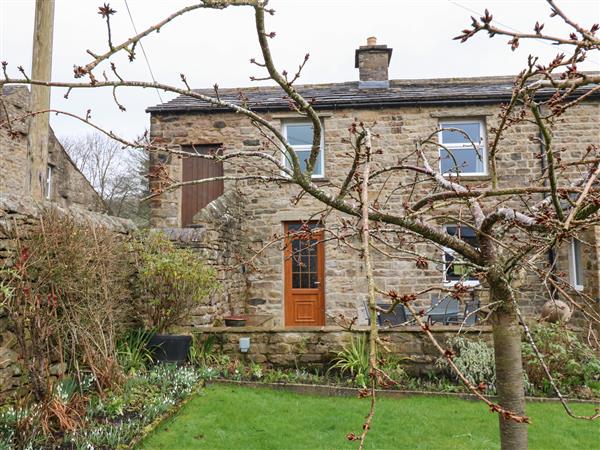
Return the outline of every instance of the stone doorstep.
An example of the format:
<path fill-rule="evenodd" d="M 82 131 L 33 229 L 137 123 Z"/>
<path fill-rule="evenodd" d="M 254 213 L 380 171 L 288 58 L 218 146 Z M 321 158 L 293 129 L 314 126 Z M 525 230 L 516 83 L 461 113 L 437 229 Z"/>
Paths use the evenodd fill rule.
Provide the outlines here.
<path fill-rule="evenodd" d="M 206 385 L 214 384 L 219 385 L 234 385 L 255 388 L 270 389 L 287 391 L 302 394 L 309 394 L 325 396 L 357 397 L 359 389 L 349 387 L 326 385 L 318 385 L 291 383 L 266 383 L 247 381 L 241 381 L 221 379 L 206 381 Z M 474 394 L 460 393 L 404 390 L 381 390 L 376 390 L 378 396 L 389 398 L 399 398 L 420 396 L 423 397 L 442 397 L 455 398 L 473 401 L 480 401 Z M 533 397 L 525 396 L 526 402 L 545 403 L 559 403 L 560 399 L 556 398 L 538 397 Z M 589 399 L 566 398 L 565 400 L 570 403 L 591 404 L 600 406 L 600 399 Z M 497 396 L 485 396 L 494 402 L 498 400 Z"/>

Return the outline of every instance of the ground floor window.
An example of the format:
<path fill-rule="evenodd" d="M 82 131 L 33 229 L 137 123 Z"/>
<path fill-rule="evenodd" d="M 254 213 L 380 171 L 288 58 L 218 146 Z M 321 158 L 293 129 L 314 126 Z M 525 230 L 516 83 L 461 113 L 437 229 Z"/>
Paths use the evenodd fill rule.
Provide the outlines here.
<path fill-rule="evenodd" d="M 460 282 L 463 284 L 475 286 L 479 284 L 479 280 L 473 273 L 473 268 L 467 264 L 461 261 L 460 257 L 453 249 L 445 248 L 443 257 L 444 265 L 444 284 L 453 284 Z M 476 233 L 472 228 L 466 226 L 446 225 L 444 228 L 448 234 L 455 236 L 466 242 L 477 249 L 478 243 Z"/>
<path fill-rule="evenodd" d="M 570 278 L 570 282 L 573 287 L 577 290 L 583 290 L 584 286 L 584 270 L 582 258 L 582 244 L 580 240 L 573 238 L 570 242 L 569 252 Z"/>

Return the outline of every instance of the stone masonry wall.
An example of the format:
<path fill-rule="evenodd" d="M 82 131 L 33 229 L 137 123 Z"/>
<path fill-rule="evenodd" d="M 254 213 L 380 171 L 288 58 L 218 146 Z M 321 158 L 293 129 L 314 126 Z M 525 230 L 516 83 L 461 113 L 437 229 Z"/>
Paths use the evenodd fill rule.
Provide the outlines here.
<path fill-rule="evenodd" d="M 162 230 L 179 247 L 191 249 L 199 253 L 205 263 L 215 268 L 220 284 L 220 289 L 209 298 L 206 303 L 196 308 L 186 321 L 180 325 L 185 328 L 192 329 L 199 326 L 217 323 L 224 317 L 233 314 L 239 314 L 247 312 L 247 282 L 243 260 L 244 254 L 243 249 L 247 244 L 241 228 L 242 220 L 242 204 L 235 190 L 228 192 L 212 202 L 197 215 L 198 226 L 191 228 L 163 228 Z"/>
<path fill-rule="evenodd" d="M 53 207 L 63 214 L 67 214 L 79 221 L 94 227 L 105 227 L 119 234 L 127 234 L 135 229 L 135 225 L 130 221 L 87 210 L 77 206 L 72 206 L 66 210 L 55 203 L 46 202 L 42 205 L 36 205 L 22 197 L 4 193 L 0 193 L 0 269 L 11 267 L 15 259 L 17 247 L 14 239 L 16 230 L 21 239 L 26 239 L 27 235 L 37 224 L 44 208 Z M 0 309 L 0 399 L 4 399 L 15 391 L 26 389 L 22 369 L 19 361 L 18 348 L 15 335 L 11 330 L 11 326 L 5 311 Z M 50 367 L 54 375 L 58 375 L 61 368 L 57 365 Z"/>
<path fill-rule="evenodd" d="M 2 161 L 0 165 L 0 193 L 19 195 L 25 195 L 27 175 L 27 138 L 29 123 L 29 119 L 17 120 L 29 112 L 29 90 L 25 87 L 4 87 L 3 94 L 3 99 L 11 120 L 12 135 L 6 127 L 0 127 L 0 157 Z M 101 212 L 107 210 L 104 204 L 89 182 L 77 168 L 68 155 L 52 131 L 50 129 L 48 162 L 53 166 L 52 184 L 50 199 L 63 207 L 78 205 L 88 210 Z M 0 122 L 6 121 L 6 112 L 0 108 Z"/>
<path fill-rule="evenodd" d="M 201 340 L 213 339 L 214 350 L 236 358 L 276 367 L 295 367 L 326 368 L 339 351 L 349 344 L 352 337 L 369 332 L 365 326 L 350 332 L 335 326 L 319 328 L 289 328 L 277 327 L 269 329 L 248 327 L 240 328 L 206 328 L 198 330 L 197 335 Z M 402 327 L 402 329 L 380 329 L 379 333 L 382 340 L 393 355 L 400 358 L 407 358 L 406 362 L 413 372 L 423 372 L 431 369 L 440 355 L 419 327 Z M 456 335 L 456 327 L 435 326 L 431 329 L 436 338 L 442 343 Z M 479 338 L 490 341 L 491 335 L 489 328 L 472 327 L 465 330 L 468 338 Z M 243 337 L 250 337 L 250 347 L 247 355 L 239 351 L 239 340 Z"/>
<path fill-rule="evenodd" d="M 326 190 L 328 181 L 339 183 L 348 171 L 349 163 L 347 138 L 349 125 L 353 122 L 375 123 L 373 131 L 381 136 L 374 141 L 375 149 L 383 152 L 375 157 L 375 168 L 394 165 L 400 157 L 414 151 L 415 140 L 426 136 L 436 129 L 440 119 L 478 118 L 484 120 L 488 130 L 497 125 L 498 104 L 472 106 L 440 106 L 389 108 L 362 110 L 343 109 L 320 112 L 324 124 L 325 180 L 314 181 Z M 291 184 L 283 183 L 266 185 L 238 182 L 235 186 L 240 192 L 239 200 L 244 210 L 241 227 L 250 248 L 255 250 L 263 247 L 276 235 L 283 235 L 283 222 L 305 220 L 322 211 L 322 205 L 307 195 L 298 198 L 299 188 Z M 227 151 L 259 149 L 264 139 L 244 116 L 228 113 L 203 114 L 197 113 L 154 113 L 151 118 L 151 135 L 157 141 L 167 145 L 222 144 Z M 325 299 L 328 325 L 334 323 L 333 317 L 342 314 L 350 317 L 357 316 L 365 323 L 363 301 L 366 297 L 365 277 L 359 256 L 344 246 L 332 241 L 325 244 L 326 273 L 325 278 Z M 529 183 L 535 184 L 541 173 L 540 148 L 530 137 L 538 135 L 533 124 L 524 123 L 510 129 L 505 135 L 497 162 L 500 189 Z M 247 267 L 247 298 L 260 299 L 263 304 L 255 308 L 258 313 L 273 314 L 275 325 L 283 325 L 283 256 L 280 245 L 269 245 L 254 261 L 253 267 Z M 392 258 L 374 252 L 375 279 L 382 290 L 394 289 L 401 293 L 415 292 L 429 286 L 442 286 L 442 264 L 430 263 L 427 268 L 417 268 L 414 260 L 404 257 Z M 563 162 L 579 159 L 591 142 L 597 142 L 600 103 L 596 101 L 582 104 L 565 115 L 555 136 L 557 146 L 564 147 Z M 164 195 L 153 207 L 153 225 L 160 227 L 179 227 L 179 190 Z M 546 290 L 536 277 L 524 279 L 519 290 L 520 301 L 526 314 L 535 315 L 537 310 L 548 298 Z M 585 264 L 590 270 L 589 294 L 598 299 L 597 250 L 588 252 Z M 180 180 L 182 159 L 173 157 L 168 160 L 169 175 L 176 180 Z M 297 116 L 289 113 L 265 113 L 265 118 L 278 128 L 284 120 Z M 393 212 L 403 209 L 401 194 L 392 194 L 390 201 L 382 210 Z M 332 211 L 324 220 L 327 226 L 354 219 Z M 437 260 L 441 259 L 442 250 L 426 244 L 419 244 L 420 250 Z M 488 176 L 466 178 L 468 185 L 484 188 L 491 182 Z M 226 162 L 224 166 L 226 176 L 243 173 L 240 167 Z M 278 175 L 277 169 L 260 164 L 261 173 Z M 430 160 L 437 159 L 437 147 L 431 145 L 427 150 Z M 225 182 L 225 192 L 234 188 L 234 182 Z M 424 306 L 431 302 L 427 294 L 420 300 Z M 382 186 L 376 183 L 372 186 L 375 193 Z M 486 294 L 484 289 L 477 294 L 485 300 Z M 399 238 L 405 232 L 398 228 Z"/>

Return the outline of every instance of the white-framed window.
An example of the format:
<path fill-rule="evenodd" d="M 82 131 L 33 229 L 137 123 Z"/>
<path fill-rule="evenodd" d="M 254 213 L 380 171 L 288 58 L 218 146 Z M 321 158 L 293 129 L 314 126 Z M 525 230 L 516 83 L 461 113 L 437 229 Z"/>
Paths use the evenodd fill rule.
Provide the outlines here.
<path fill-rule="evenodd" d="M 49 164 L 47 167 L 46 179 L 45 196 L 46 199 L 50 200 L 52 196 L 53 176 L 53 166 Z"/>
<path fill-rule="evenodd" d="M 448 248 L 444 248 L 443 262 L 444 260 L 443 280 L 445 285 L 453 285 L 459 282 L 464 285 L 471 286 L 479 286 L 479 279 L 472 274 L 472 267 L 461 261 L 461 257 L 453 250 Z M 444 228 L 447 233 L 451 235 L 459 238 L 475 248 L 478 248 L 478 241 L 475 231 L 471 228 L 466 226 L 450 225 L 445 225 Z"/>
<path fill-rule="evenodd" d="M 306 169 L 306 165 L 311 153 L 314 131 L 312 122 L 308 121 L 294 120 L 286 120 L 282 122 L 282 132 L 289 145 L 293 148 L 298 158 L 303 169 Z M 324 129 L 321 125 L 321 134 L 320 151 L 316 161 L 312 176 L 312 178 L 324 178 Z M 284 154 L 283 160 L 287 168 L 292 166 L 288 155 Z"/>
<path fill-rule="evenodd" d="M 440 144 L 444 146 L 439 148 L 440 165 L 440 172 L 445 175 L 461 175 L 476 176 L 487 175 L 487 156 L 485 132 L 486 129 L 484 120 L 478 119 L 464 119 L 460 120 L 440 120 L 439 125 L 438 139 Z"/>
<path fill-rule="evenodd" d="M 569 244 L 569 270 L 570 282 L 574 289 L 580 291 L 584 289 L 584 271 L 582 251 L 582 242 L 574 237 Z"/>

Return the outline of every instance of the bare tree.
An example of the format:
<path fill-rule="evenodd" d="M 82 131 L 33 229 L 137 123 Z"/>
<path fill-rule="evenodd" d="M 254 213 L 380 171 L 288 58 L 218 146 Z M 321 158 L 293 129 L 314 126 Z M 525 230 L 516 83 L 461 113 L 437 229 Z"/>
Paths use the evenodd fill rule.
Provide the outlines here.
<path fill-rule="evenodd" d="M 142 204 L 141 199 L 147 195 L 148 154 L 126 147 L 104 134 L 97 132 L 80 137 L 66 137 L 61 139 L 63 146 L 76 165 L 83 173 L 105 202 L 111 213 L 117 216 L 132 219 L 141 224 L 146 224 L 148 219 L 148 208 L 146 204 Z"/>
<path fill-rule="evenodd" d="M 348 173 L 324 187 L 313 183 L 311 176 L 319 156 L 322 126 L 312 101 L 303 97 L 295 85 L 308 58 L 308 54 L 293 77 L 277 69 L 268 42 L 276 36 L 265 28 L 265 14 L 274 14 L 265 1 L 204 1 L 177 11 L 160 22 L 120 44 L 112 43 L 110 17 L 116 12 L 106 4 L 99 11 L 108 28 L 108 48 L 100 52 L 88 51 L 92 61 L 75 67 L 76 82 L 46 82 L 29 79 L 21 68 L 22 78 L 9 77 L 5 63 L 3 84 L 23 83 L 67 88 L 67 94 L 73 89 L 110 87 L 119 109 L 117 90 L 125 87 L 154 88 L 185 95 L 246 116 L 265 139 L 261 150 L 226 149 L 222 154 L 198 154 L 192 156 L 222 161 L 235 168 L 223 177 L 173 183 L 165 167 L 155 166 L 151 175 L 162 182 L 154 195 L 186 185 L 207 183 L 219 179 L 239 183 L 294 182 L 300 189 L 300 196 L 308 195 L 322 203 L 321 219 L 336 211 L 345 215 L 336 226 L 328 224 L 324 231 L 364 257 L 369 289 L 369 307 L 373 316 L 382 309 L 375 304 L 375 293 L 390 297 L 392 308 L 401 302 L 410 310 L 423 331 L 469 389 L 499 415 L 502 449 L 522 449 L 527 447 L 527 428 L 521 356 L 521 327 L 531 339 L 519 306 L 518 286 L 525 277 L 533 277 L 553 295 L 555 291 L 587 320 L 600 324 L 600 313 L 593 298 L 575 290 L 543 260 L 547 252 L 598 224 L 600 159 L 597 143 L 590 142 L 586 154 L 574 160 L 554 146 L 554 133 L 561 128 L 561 119 L 599 89 L 600 75 L 581 73 L 576 66 L 591 52 L 599 52 L 598 24 L 586 28 L 572 21 L 549 0 L 553 16 L 559 16 L 573 31 L 565 38 L 545 35 L 537 22 L 532 34 L 519 34 L 496 28 L 488 12 L 458 37 L 464 41 L 484 30 L 493 35 L 511 35 L 510 45 L 515 49 L 521 39 L 542 39 L 571 48 L 571 56 L 562 54 L 546 64 L 531 56 L 526 68 L 516 77 L 511 102 L 500 107 L 489 150 L 491 183 L 474 187 L 461 176 L 460 164 L 454 161 L 454 175 L 448 176 L 436 169 L 439 147 L 453 154 L 435 138 L 440 130 L 435 130 L 396 156 L 397 163 L 388 165 L 382 157 L 390 151 L 377 143 L 377 124 L 349 124 Z M 242 93 L 237 101 L 221 97 L 217 85 L 213 96 L 192 90 L 183 74 L 181 88 L 160 83 L 124 80 L 110 57 L 124 51 L 134 60 L 137 42 L 191 10 L 206 8 L 222 9 L 231 5 L 253 7 L 257 34 L 262 54 L 262 61 L 251 61 L 267 74 L 254 79 L 271 79 L 284 91 L 292 110 L 310 120 L 314 130 L 312 148 L 307 160 L 302 160 L 276 126 L 250 108 Z M 383 289 L 375 284 L 370 253 L 375 252 L 394 258 L 413 259 L 418 268 L 439 260 L 430 255 L 451 251 L 456 265 L 465 266 L 465 272 L 477 276 L 489 290 L 490 300 L 483 311 L 492 327 L 496 362 L 498 403 L 488 399 L 460 373 L 453 361 L 453 352 L 436 341 L 418 306 L 418 298 L 440 286 L 426 286 L 419 293 Z M 545 171 L 540 177 L 509 188 L 500 185 L 503 175 L 498 160 L 509 148 L 504 138 L 511 128 L 525 124 L 532 125 L 540 132 L 530 138 L 543 144 Z M 381 343 L 375 326 L 371 326 L 371 409 L 360 436 L 348 434 L 363 445 L 375 410 L 375 386 L 387 382 L 375 356 Z M 125 140 L 108 131 L 107 135 L 123 145 L 190 158 L 179 147 Z M 472 245 L 444 227 L 444 223 L 461 224 L 474 231 L 478 245 Z M 469 288 L 459 281 L 451 290 L 453 296 L 463 297 Z M 576 417 L 553 384 L 568 414 L 581 419 L 596 419 L 600 413 Z M 60 111 L 52 111 L 73 117 L 101 130 L 87 118 Z M 478 147 L 462 129 L 447 129 L 464 135 L 476 152 Z M 99 79 L 100 66 L 109 63 Z M 543 355 L 536 354 L 544 365 Z"/>

